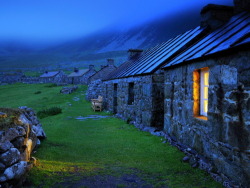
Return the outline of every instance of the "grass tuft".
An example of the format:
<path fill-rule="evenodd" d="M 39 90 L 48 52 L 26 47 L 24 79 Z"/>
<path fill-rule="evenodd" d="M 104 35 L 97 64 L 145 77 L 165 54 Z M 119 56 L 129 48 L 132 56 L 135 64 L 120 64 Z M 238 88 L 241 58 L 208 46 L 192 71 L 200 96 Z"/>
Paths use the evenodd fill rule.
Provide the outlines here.
<path fill-rule="evenodd" d="M 47 109 L 46 109 L 39 111 L 38 111 L 37 115 L 40 119 L 50 116 L 52 116 L 62 113 L 62 109 L 58 107 L 52 107 Z"/>

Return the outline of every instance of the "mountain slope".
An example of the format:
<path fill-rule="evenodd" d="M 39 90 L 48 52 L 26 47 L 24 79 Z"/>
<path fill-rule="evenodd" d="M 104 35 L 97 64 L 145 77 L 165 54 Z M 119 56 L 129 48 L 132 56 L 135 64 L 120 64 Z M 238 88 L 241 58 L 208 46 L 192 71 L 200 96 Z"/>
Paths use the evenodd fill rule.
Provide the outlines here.
<path fill-rule="evenodd" d="M 93 64 L 98 65 L 106 63 L 106 58 L 114 58 L 116 62 L 116 65 L 121 63 L 125 60 L 127 55 L 126 51 L 130 48 L 145 49 L 149 48 L 157 44 L 165 41 L 199 25 L 199 15 L 195 9 L 190 11 L 183 12 L 176 15 L 163 17 L 159 19 L 128 29 L 114 29 L 110 28 L 97 32 L 85 37 L 59 45 L 42 50 L 32 50 L 21 45 L 17 45 L 11 48 L 10 45 L 6 49 L 4 46 L 0 46 L 0 59 L 1 69 L 7 70 L 10 69 L 39 69 L 41 70 L 46 69 L 50 70 L 60 68 L 65 69 L 69 69 L 75 66 L 81 67 L 85 67 L 89 64 Z"/>

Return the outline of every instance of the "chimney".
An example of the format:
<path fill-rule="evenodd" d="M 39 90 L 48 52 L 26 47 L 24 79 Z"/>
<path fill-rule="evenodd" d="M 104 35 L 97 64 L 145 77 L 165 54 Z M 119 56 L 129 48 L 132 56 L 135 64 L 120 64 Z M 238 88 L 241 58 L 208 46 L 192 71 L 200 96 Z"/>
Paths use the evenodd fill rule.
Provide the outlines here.
<path fill-rule="evenodd" d="M 74 69 L 74 73 L 75 71 L 77 73 L 79 70 L 76 66 Z"/>
<path fill-rule="evenodd" d="M 250 12 L 250 1 L 248 0 L 234 0 L 235 12 L 235 13 L 239 13 L 245 11 L 246 11 Z"/>
<path fill-rule="evenodd" d="M 114 59 L 107 59 L 107 65 L 110 66 L 114 66 Z"/>
<path fill-rule="evenodd" d="M 138 59 L 143 51 L 144 50 L 136 49 L 130 49 L 128 50 L 129 56 L 129 60 L 134 60 Z"/>
<path fill-rule="evenodd" d="M 201 11 L 201 27 L 208 27 L 213 30 L 219 27 L 225 23 L 232 17 L 234 12 L 234 8 L 230 6 L 219 5 L 211 4 L 206 5 Z"/>
<path fill-rule="evenodd" d="M 89 65 L 89 70 L 93 70 L 94 69 L 94 65 Z"/>
<path fill-rule="evenodd" d="M 48 74 L 48 71 L 45 71 L 45 74 Z"/>

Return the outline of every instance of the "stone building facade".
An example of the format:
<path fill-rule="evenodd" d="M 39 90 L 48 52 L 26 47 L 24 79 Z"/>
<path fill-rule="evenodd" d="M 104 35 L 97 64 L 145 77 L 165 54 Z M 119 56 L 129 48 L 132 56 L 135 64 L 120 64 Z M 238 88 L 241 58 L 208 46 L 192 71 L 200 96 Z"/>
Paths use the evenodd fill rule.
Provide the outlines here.
<path fill-rule="evenodd" d="M 72 84 L 88 84 L 89 82 L 89 78 L 96 73 L 96 70 L 94 69 L 94 65 L 89 65 L 89 69 L 81 69 L 75 68 L 73 73 L 72 71 L 72 73 L 68 75 L 67 79 L 67 83 Z"/>
<path fill-rule="evenodd" d="M 164 95 L 164 129 L 168 135 L 182 144 L 194 149 L 201 155 L 206 157 L 213 165 L 215 171 L 220 174 L 221 180 L 225 182 L 229 179 L 242 187 L 247 187 L 250 183 L 250 88 L 250 45 L 249 40 L 250 28 L 249 23 L 250 17 L 250 13 L 241 13 L 236 15 L 226 24 L 211 33 L 194 45 L 169 62 L 165 67 Z"/>
<path fill-rule="evenodd" d="M 99 79 L 102 80 L 108 76 L 109 74 L 115 70 L 116 70 L 116 66 L 114 64 L 114 60 L 112 59 L 107 59 L 107 64 L 106 66 L 102 66 L 100 70 L 96 72 L 96 73 L 89 78 L 88 82 L 90 83 L 94 81 Z"/>
<path fill-rule="evenodd" d="M 63 71 L 56 71 L 50 72 L 46 71 L 45 73 L 40 76 L 39 82 L 42 83 L 64 83 L 65 81 L 66 76 Z"/>
<path fill-rule="evenodd" d="M 112 113 L 116 114 L 124 120 L 132 123 L 139 127 L 144 126 L 149 126 L 155 127 L 159 129 L 163 129 L 163 116 L 164 112 L 163 105 L 163 83 L 162 85 L 164 79 L 163 74 L 152 74 L 152 75 L 133 77 L 106 81 L 103 88 L 105 97 L 104 104 L 105 108 Z"/>
<path fill-rule="evenodd" d="M 104 104 L 105 108 L 128 122 L 132 122 L 137 126 L 142 128 L 143 126 L 154 127 L 158 129 L 163 129 L 164 104 L 164 100 L 163 96 L 164 90 L 163 84 L 164 80 L 164 75 L 159 69 L 167 60 L 172 58 L 189 45 L 197 41 L 206 31 L 198 26 L 197 28 L 186 32 L 173 39 L 161 44 L 154 48 L 145 51 L 137 49 L 130 49 L 127 62 L 124 63 L 109 75 L 105 80 L 103 86 L 104 96 Z M 153 53 L 156 56 L 152 56 Z"/>

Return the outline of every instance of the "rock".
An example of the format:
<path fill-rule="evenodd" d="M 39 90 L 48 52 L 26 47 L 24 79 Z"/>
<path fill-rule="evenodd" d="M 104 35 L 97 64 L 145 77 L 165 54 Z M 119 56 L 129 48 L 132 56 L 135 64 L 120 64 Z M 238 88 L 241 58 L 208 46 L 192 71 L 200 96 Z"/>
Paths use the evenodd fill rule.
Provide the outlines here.
<path fill-rule="evenodd" d="M 186 157 L 183 157 L 182 161 L 185 162 L 189 162 L 190 158 L 188 156 L 184 156 Z"/>
<path fill-rule="evenodd" d="M 16 139 L 12 141 L 12 143 L 16 149 L 17 148 L 20 152 L 21 151 L 22 153 L 23 147 L 25 145 L 25 141 L 24 137 L 20 137 L 16 138 Z"/>
<path fill-rule="evenodd" d="M 27 118 L 25 115 L 21 114 L 19 117 L 18 121 L 21 122 L 23 123 L 21 124 L 30 125 L 31 125 L 31 123 Z"/>
<path fill-rule="evenodd" d="M 36 145 L 38 146 L 42 143 L 41 142 L 38 138 L 37 141 Z"/>
<path fill-rule="evenodd" d="M 11 148 L 11 149 L 4 153 L 0 155 L 0 160 L 3 164 L 7 166 L 7 167 L 10 166 L 15 163 L 19 161 L 20 161 L 20 152 L 15 148 Z"/>
<path fill-rule="evenodd" d="M 41 125 L 41 124 L 36 125 L 38 126 L 32 126 L 32 129 L 37 137 L 40 139 L 42 139 L 46 138 L 46 135 Z"/>
<path fill-rule="evenodd" d="M 3 174 L 1 177 L 0 175 L 0 182 L 4 182 L 8 180 L 7 179 Z M 1 185 L 1 184 L 0 183 L 0 185 Z"/>
<path fill-rule="evenodd" d="M 159 137 L 164 136 L 164 133 L 161 131 L 154 131 L 156 132 L 151 132 L 151 134 Z"/>
<path fill-rule="evenodd" d="M 2 172 L 6 167 L 3 163 L 0 163 L 0 172 Z"/>
<path fill-rule="evenodd" d="M 10 180 L 22 178 L 21 177 L 26 173 L 27 169 L 27 162 L 23 161 L 18 162 L 20 163 L 15 164 L 8 168 L 4 171 L 4 175 L 6 178 L 6 180 Z"/>
<path fill-rule="evenodd" d="M 0 153 L 4 153 L 5 152 L 14 146 L 13 145 L 10 141 L 7 140 L 7 141 L 0 143 Z"/>
<path fill-rule="evenodd" d="M 77 87 L 79 86 L 74 86 L 72 87 L 63 87 L 60 91 L 60 93 L 66 94 L 70 94 L 79 88 Z"/>
<path fill-rule="evenodd" d="M 5 133 L 5 137 L 4 135 L 5 140 L 7 140 L 11 141 L 18 137 L 19 137 L 19 133 L 17 129 L 13 128 L 8 129 Z"/>
<path fill-rule="evenodd" d="M 17 132 L 18 130 L 18 135 L 21 136 L 25 136 L 26 135 L 26 131 L 25 130 L 22 126 L 17 126 L 19 127 L 16 127 Z"/>
<path fill-rule="evenodd" d="M 155 132 L 156 128 L 152 127 L 145 127 L 141 130 L 143 131 L 153 133 L 151 132 Z"/>
<path fill-rule="evenodd" d="M 3 139 L 5 134 L 5 131 L 0 131 L 0 143 Z"/>

